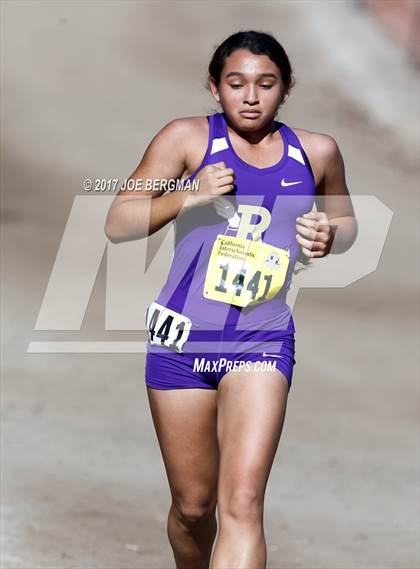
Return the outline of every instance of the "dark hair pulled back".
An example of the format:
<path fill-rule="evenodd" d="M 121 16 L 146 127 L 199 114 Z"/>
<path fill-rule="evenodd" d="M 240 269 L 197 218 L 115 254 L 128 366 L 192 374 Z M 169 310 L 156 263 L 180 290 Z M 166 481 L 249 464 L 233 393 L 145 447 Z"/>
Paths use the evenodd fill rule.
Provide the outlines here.
<path fill-rule="evenodd" d="M 216 49 L 213 55 L 208 68 L 209 76 L 213 78 L 217 86 L 219 85 L 222 71 L 227 57 L 231 55 L 236 49 L 247 49 L 255 55 L 266 55 L 276 64 L 280 71 L 285 90 L 286 91 L 294 85 L 294 79 L 290 62 L 288 56 L 282 46 L 271 34 L 250 30 L 248 31 L 241 31 L 231 35 L 220 44 Z"/>

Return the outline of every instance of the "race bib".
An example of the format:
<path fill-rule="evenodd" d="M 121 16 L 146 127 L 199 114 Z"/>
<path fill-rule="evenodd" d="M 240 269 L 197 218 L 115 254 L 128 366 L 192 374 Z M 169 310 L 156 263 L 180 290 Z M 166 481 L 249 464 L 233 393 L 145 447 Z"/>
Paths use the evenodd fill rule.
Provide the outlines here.
<path fill-rule="evenodd" d="M 188 338 L 191 327 L 191 320 L 185 316 L 155 302 L 153 302 L 148 308 L 145 315 L 147 329 L 150 343 L 155 345 L 164 346 L 174 351 L 181 353 L 183 346 Z"/>
<path fill-rule="evenodd" d="M 265 243 L 237 237 L 229 237 L 225 235 L 218 235 L 213 246 L 207 270 L 204 286 L 204 297 L 214 300 L 243 307 L 272 299 L 280 290 L 284 283 L 289 263 L 290 253 L 288 249 L 281 249 Z"/>

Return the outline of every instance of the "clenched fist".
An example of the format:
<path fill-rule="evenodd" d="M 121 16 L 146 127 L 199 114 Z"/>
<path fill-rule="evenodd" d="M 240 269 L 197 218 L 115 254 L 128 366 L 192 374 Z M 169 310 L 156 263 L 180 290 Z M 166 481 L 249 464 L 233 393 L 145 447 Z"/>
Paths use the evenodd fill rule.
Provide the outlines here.
<path fill-rule="evenodd" d="M 327 255 L 331 248 L 335 233 L 335 226 L 331 225 L 329 220 L 325 212 L 319 212 L 311 211 L 296 219 L 296 228 L 298 232 L 296 236 L 297 241 L 301 247 L 303 253 L 308 257 L 323 257 Z"/>
<path fill-rule="evenodd" d="M 208 165 L 201 169 L 194 179 L 199 181 L 197 192 L 189 192 L 184 203 L 184 207 L 188 208 L 206 204 L 212 202 L 220 196 L 227 193 L 233 189 L 234 181 L 234 172 L 232 168 L 227 168 L 224 162 L 219 162 L 214 164 Z"/>

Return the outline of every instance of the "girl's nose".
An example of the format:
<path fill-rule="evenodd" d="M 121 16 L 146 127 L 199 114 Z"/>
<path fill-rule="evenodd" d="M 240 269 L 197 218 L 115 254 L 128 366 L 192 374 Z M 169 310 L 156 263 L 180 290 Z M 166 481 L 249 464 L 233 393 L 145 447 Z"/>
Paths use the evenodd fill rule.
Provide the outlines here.
<path fill-rule="evenodd" d="M 244 102 L 246 102 L 249 104 L 254 104 L 258 102 L 257 89 L 255 86 L 250 86 L 245 90 Z"/>

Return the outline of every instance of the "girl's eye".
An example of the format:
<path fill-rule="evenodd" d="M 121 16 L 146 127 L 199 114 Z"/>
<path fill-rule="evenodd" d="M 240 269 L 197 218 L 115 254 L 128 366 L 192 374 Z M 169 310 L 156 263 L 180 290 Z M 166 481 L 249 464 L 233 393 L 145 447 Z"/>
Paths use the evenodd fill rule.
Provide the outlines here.
<path fill-rule="evenodd" d="M 230 87 L 233 89 L 238 89 L 242 87 L 244 85 L 240 84 L 230 84 Z M 261 84 L 260 87 L 262 87 L 264 89 L 270 89 L 274 86 L 271 84 Z"/>

